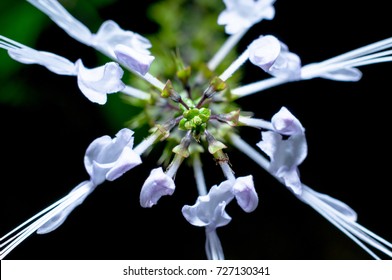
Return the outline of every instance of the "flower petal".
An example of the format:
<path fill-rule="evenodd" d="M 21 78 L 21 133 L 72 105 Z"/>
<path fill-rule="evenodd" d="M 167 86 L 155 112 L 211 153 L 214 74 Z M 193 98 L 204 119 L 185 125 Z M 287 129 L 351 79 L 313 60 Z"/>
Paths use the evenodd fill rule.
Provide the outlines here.
<path fill-rule="evenodd" d="M 118 60 L 118 62 L 139 73 L 144 76 L 149 70 L 151 64 L 155 58 L 155 57 L 148 54 L 142 53 L 139 52 L 130 47 L 123 45 L 116 45 L 114 52 Z"/>
<path fill-rule="evenodd" d="M 117 23 L 111 20 L 107 20 L 102 24 L 97 33 L 93 37 L 93 45 L 97 48 L 108 54 L 113 57 L 115 57 L 114 49 L 118 45 L 123 45 L 127 46 L 140 53 L 146 54 L 150 54 L 148 49 L 151 48 L 151 44 L 149 40 L 136 33 L 127 30 L 123 30 Z"/>
<path fill-rule="evenodd" d="M 166 175 L 163 171 L 161 167 L 152 170 L 149 176 L 144 183 L 140 195 L 140 203 L 142 207 L 151 207 L 156 204 L 161 197 L 165 195 L 172 195 L 175 189 L 175 184 L 172 178 Z"/>
<path fill-rule="evenodd" d="M 80 89 L 87 98 L 91 101 L 102 105 L 106 103 L 107 99 L 107 94 L 117 92 L 122 90 L 125 86 L 121 79 L 123 75 L 123 71 L 120 66 L 116 63 L 112 62 L 107 63 L 103 66 L 90 69 L 85 68 L 81 60 L 78 60 L 76 63 L 78 71 L 78 84 Z"/>
<path fill-rule="evenodd" d="M 226 205 L 234 198 L 234 194 L 232 192 L 232 184 L 228 179 L 217 186 L 215 185 L 212 187 L 207 195 L 199 196 L 196 202 L 192 207 L 187 205 L 182 208 L 182 212 L 187 221 L 193 225 L 198 226 L 205 226 L 214 229 L 218 227 L 226 225 L 230 222 L 231 218 L 225 211 Z"/>
<path fill-rule="evenodd" d="M 250 212 L 254 211 L 258 205 L 259 199 L 254 187 L 253 179 L 252 175 L 248 175 L 250 176 L 242 177 L 238 177 L 235 182 L 233 186 L 233 194 L 234 194 L 238 204 L 244 211 L 249 213 Z"/>
<path fill-rule="evenodd" d="M 101 184 L 105 179 L 110 180 L 114 180 L 121 176 L 125 172 L 141 163 L 141 157 L 132 150 L 133 146 L 133 133 L 130 129 L 124 128 L 119 131 L 113 139 L 108 136 L 103 136 L 96 139 L 87 148 L 84 160 L 85 167 L 88 173 L 95 184 Z"/>
<path fill-rule="evenodd" d="M 226 6 L 226 10 L 222 11 L 218 18 L 218 25 L 225 25 L 225 29 L 226 33 L 230 34 L 234 34 L 248 28 L 264 19 L 268 19 L 269 20 L 273 18 L 275 14 L 275 10 L 273 6 L 272 6 L 275 0 L 223 0 Z"/>
<path fill-rule="evenodd" d="M 271 120 L 271 122 L 276 132 L 277 132 L 284 135 L 288 135 L 303 134 L 305 130 L 301 123 L 300 122 L 286 107 L 282 107 L 279 111 L 279 112 L 274 115 Z"/>
<path fill-rule="evenodd" d="M 268 72 L 273 64 L 274 64 L 280 53 L 281 45 L 278 39 L 271 35 L 261 36 L 257 39 L 252 42 L 248 47 L 249 51 L 249 59 L 254 65 L 258 66 L 265 71 Z"/>

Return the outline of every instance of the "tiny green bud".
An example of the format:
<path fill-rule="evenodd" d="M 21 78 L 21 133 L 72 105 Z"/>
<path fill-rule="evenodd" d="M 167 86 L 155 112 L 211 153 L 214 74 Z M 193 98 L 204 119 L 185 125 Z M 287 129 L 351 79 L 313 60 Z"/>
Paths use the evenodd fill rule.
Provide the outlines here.
<path fill-rule="evenodd" d="M 219 151 L 225 148 L 226 148 L 228 147 L 221 142 L 216 140 L 211 143 L 209 143 L 208 150 L 211 154 L 214 154 Z"/>
<path fill-rule="evenodd" d="M 168 80 L 165 85 L 164 89 L 162 90 L 161 95 L 164 98 L 169 98 L 172 94 L 172 93 L 174 90 L 172 83 L 170 80 Z"/>
<path fill-rule="evenodd" d="M 210 85 L 214 90 L 214 91 L 218 92 L 223 90 L 226 89 L 227 86 L 225 82 L 219 78 L 220 77 L 215 76 L 210 83 Z"/>
<path fill-rule="evenodd" d="M 172 152 L 181 156 L 185 158 L 189 157 L 190 154 L 189 153 L 188 149 L 183 146 L 184 145 L 180 144 L 176 146 L 172 149 Z"/>

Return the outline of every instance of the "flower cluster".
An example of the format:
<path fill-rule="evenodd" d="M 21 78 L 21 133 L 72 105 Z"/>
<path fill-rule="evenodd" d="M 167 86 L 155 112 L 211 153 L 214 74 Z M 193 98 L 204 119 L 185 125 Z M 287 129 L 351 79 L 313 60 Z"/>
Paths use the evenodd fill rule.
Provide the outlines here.
<path fill-rule="evenodd" d="M 178 66 L 175 76 L 161 82 L 161 76 L 152 74 L 150 70 L 157 58 L 151 53 L 152 45 L 148 39 L 135 32 L 123 30 L 118 24 L 111 20 L 103 22 L 95 34 L 72 15 L 56 0 L 26 0 L 49 17 L 72 38 L 107 56 L 111 61 L 91 69 L 85 68 L 81 58 L 74 62 L 56 54 L 31 48 L 0 34 L 0 48 L 6 50 L 12 59 L 21 63 L 42 65 L 55 74 L 75 76 L 81 93 L 90 101 L 102 105 L 107 102 L 108 94 L 123 94 L 134 100 L 138 100 L 151 127 L 148 136 L 134 147 L 134 131 L 127 127 L 120 130 L 113 139 L 109 135 L 98 138 L 87 147 L 83 163 L 90 179 L 80 183 L 71 192 L 13 230 L 0 239 L 0 257 L 4 258 L 17 246 L 33 233 L 46 234 L 58 228 L 75 208 L 82 203 L 95 188 L 106 181 L 113 181 L 142 162 L 142 158 L 160 143 L 164 143 L 165 149 L 157 167 L 152 170 L 141 187 L 140 196 L 140 207 L 151 208 L 158 204 L 163 196 L 172 196 L 176 190 L 176 175 L 185 161 L 192 166 L 198 194 L 193 205 L 184 205 L 181 211 L 184 218 L 191 225 L 205 228 L 205 251 L 208 259 L 225 259 L 224 250 L 217 232 L 220 227 L 227 226 L 232 219 L 227 205 L 234 199 L 238 207 L 247 213 L 255 211 L 265 198 L 260 199 L 257 190 L 260 184 L 254 181 L 252 174 L 237 177 L 229 159 L 228 147 L 235 148 L 247 156 L 289 190 L 300 200 L 315 210 L 355 242 L 374 258 L 380 258 L 375 249 L 392 258 L 392 244 L 358 223 L 356 212 L 346 204 L 325 194 L 317 192 L 302 182 L 299 167 L 308 156 L 308 145 L 304 125 L 283 105 L 268 121 L 248 114 L 235 101 L 240 98 L 286 83 L 320 78 L 338 81 L 358 81 L 363 75 L 357 67 L 391 61 L 392 38 L 386 39 L 321 62 L 303 65 L 299 55 L 291 51 L 287 45 L 274 35 L 263 34 L 254 39 L 237 58 L 221 71 L 219 67 L 243 37 L 254 25 L 266 20 L 273 20 L 275 13 L 274 0 L 223 0 L 225 7 L 217 18 L 217 24 L 223 26 L 228 37 L 226 41 L 205 66 L 195 69 L 187 65 L 181 57 L 176 57 Z M 253 64 L 255 71 L 263 71 L 269 78 L 243 85 L 231 83 L 232 77 L 246 63 Z M 203 152 L 213 159 L 225 178 L 208 189 L 204 176 L 201 159 Z M 240 136 L 241 127 L 249 127 L 260 131 L 260 141 L 251 145 Z M 149 90 L 141 89 L 124 81 L 124 70 L 149 84 Z"/>

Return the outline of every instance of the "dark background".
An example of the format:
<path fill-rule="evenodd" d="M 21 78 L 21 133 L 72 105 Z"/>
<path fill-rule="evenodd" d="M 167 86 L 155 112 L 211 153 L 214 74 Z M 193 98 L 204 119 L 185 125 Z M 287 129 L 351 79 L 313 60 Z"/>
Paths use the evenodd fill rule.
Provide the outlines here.
<path fill-rule="evenodd" d="M 288 84 L 239 100 L 245 110 L 254 111 L 257 117 L 269 119 L 284 105 L 302 122 L 306 130 L 310 154 L 300 168 L 302 181 L 316 190 L 328 194 L 345 202 L 357 211 L 361 224 L 388 240 L 392 240 L 390 168 L 390 119 L 389 102 L 392 67 L 389 63 L 362 67 L 363 77 L 357 84 L 317 79 Z M 109 123 L 106 112 L 98 105 L 91 103 L 79 92 L 74 77 L 58 76 L 39 66 L 23 66 L 14 73 L 3 78 L 28 87 L 29 103 L 5 102 L 0 103 L 1 150 L 0 169 L 1 179 L 0 234 L 3 235 L 39 211 L 66 194 L 75 186 L 88 178 L 83 163 L 84 150 L 94 139 L 103 135 L 114 136 L 118 128 Z M 7 259 L 204 259 L 205 229 L 193 227 L 185 221 L 180 210 L 185 203 L 192 205 L 197 197 L 191 170 L 185 165 L 181 167 L 176 179 L 176 191 L 172 196 L 162 198 L 158 205 L 146 210 L 139 206 L 139 190 L 160 155 L 153 153 L 144 163 L 113 182 L 106 182 L 95 190 L 81 206 L 76 209 L 59 229 L 47 235 L 32 235 L 8 255 Z M 227 259 L 370 259 L 368 255 L 347 237 L 312 209 L 301 202 L 263 170 L 237 151 L 228 150 L 237 177 L 253 174 L 261 203 L 255 212 L 246 215 L 234 202 L 227 207 L 227 212 L 233 219 L 229 225 L 218 230 Z M 238 47 L 243 50 L 251 40 L 262 34 L 273 34 L 279 38 L 301 57 L 303 64 L 322 60 L 391 36 L 389 11 L 386 1 L 359 2 L 354 0 L 344 1 L 276 1 L 276 17 L 271 21 L 263 21 L 252 28 Z M 152 34 L 156 28 L 144 15 L 143 8 L 153 1 L 143 1 L 137 8 L 127 1 L 117 1 L 98 10 L 102 20 L 113 19 L 122 27 L 143 34 Z M 74 60 L 81 56 L 89 63 L 94 63 L 94 52 L 65 35 L 55 24 L 47 24 L 37 40 L 35 48 L 55 52 Z M 220 169 L 214 165 L 210 157 L 205 157 L 207 185 L 219 184 L 222 176 Z M 242 135 L 253 145 L 260 140 L 259 131 L 244 128 Z M 254 81 L 261 72 L 247 63 L 244 82 Z M 0 94 L 7 94 L 7 88 L 0 87 Z M 26 3 L 27 9 L 35 10 Z M 7 57 L 2 50 L 2 59 Z M 12 34 L 1 33 L 12 38 Z M 25 31 L 29 32 L 28 23 Z"/>

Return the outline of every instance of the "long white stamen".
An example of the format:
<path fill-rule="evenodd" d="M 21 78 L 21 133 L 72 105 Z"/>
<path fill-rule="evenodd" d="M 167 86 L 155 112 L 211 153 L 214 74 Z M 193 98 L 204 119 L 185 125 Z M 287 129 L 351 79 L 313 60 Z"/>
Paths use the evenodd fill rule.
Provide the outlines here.
<path fill-rule="evenodd" d="M 343 61 L 346 61 L 350 59 L 355 58 L 369 54 L 392 47 L 392 36 L 391 38 L 385 39 L 368 45 L 348 52 L 326 60 L 322 62 L 319 63 L 321 64 L 331 64 Z"/>
<path fill-rule="evenodd" d="M 336 226 L 356 243 L 360 246 L 374 258 L 378 259 L 380 258 L 363 243 L 363 241 L 389 256 L 392 257 L 392 252 L 385 247 L 386 246 L 392 249 L 392 244 L 384 239 L 375 234 L 344 215 L 314 195 L 314 191 L 305 185 L 304 186 L 303 192 L 300 198 L 302 200 L 308 204 L 332 223 Z"/>
<path fill-rule="evenodd" d="M 90 190 L 86 188 L 79 188 L 79 189 L 69 194 L 38 213 L 7 234 L 0 239 L 0 242 L 7 240 L 0 244 L 0 249 L 7 245 L 4 249 L 0 251 L 0 259 L 2 259 L 8 255 L 12 250 L 38 229 L 52 218 L 61 212 L 79 198 L 86 194 Z"/>
<path fill-rule="evenodd" d="M 320 62 L 322 63 L 315 63 L 304 66 L 301 70 L 301 79 L 309 79 L 320 76 L 324 73 L 335 71 L 341 69 L 347 68 L 351 68 L 363 66 L 380 63 L 388 62 L 392 61 L 392 50 L 388 50 L 390 51 L 386 51 L 365 56 L 358 57 L 350 60 L 342 61 L 337 61 L 334 63 L 327 62 L 329 63 Z"/>
<path fill-rule="evenodd" d="M 224 260 L 224 255 L 221 243 L 216 231 L 216 229 L 212 230 L 206 228 L 206 248 L 207 258 L 211 260 Z"/>
<path fill-rule="evenodd" d="M 328 214 L 328 212 L 323 209 L 316 204 L 311 202 L 310 200 L 305 200 L 309 205 L 321 215 L 325 218 L 340 230 L 356 243 L 358 245 L 368 253 L 375 259 L 381 259 L 365 245 L 357 238 L 353 235 L 344 227 Z"/>

